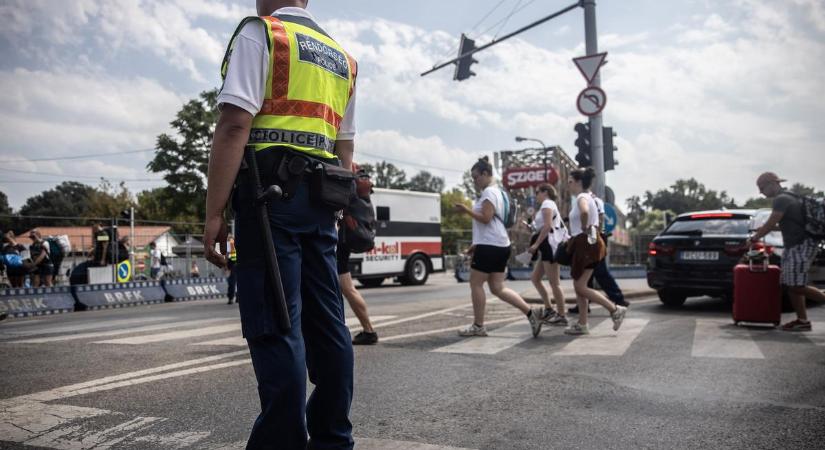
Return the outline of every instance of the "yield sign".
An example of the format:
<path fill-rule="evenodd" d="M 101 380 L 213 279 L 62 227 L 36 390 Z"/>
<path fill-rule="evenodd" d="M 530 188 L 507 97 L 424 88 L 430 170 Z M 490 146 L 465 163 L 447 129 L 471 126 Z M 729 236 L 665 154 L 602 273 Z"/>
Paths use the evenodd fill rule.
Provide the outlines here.
<path fill-rule="evenodd" d="M 582 74 L 589 84 L 592 84 L 593 80 L 598 73 L 599 69 L 604 63 L 607 54 L 606 52 L 572 59 Z"/>

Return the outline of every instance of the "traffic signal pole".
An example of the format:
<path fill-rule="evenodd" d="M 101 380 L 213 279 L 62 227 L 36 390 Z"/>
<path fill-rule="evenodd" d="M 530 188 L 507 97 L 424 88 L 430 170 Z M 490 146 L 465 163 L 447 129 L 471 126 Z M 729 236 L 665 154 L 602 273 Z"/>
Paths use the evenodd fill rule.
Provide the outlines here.
<path fill-rule="evenodd" d="M 600 199 L 605 199 L 605 184 L 604 155 L 602 114 L 600 113 L 589 118 L 591 141 L 591 154 L 592 166 L 596 174 L 596 178 L 591 188 L 592 192 L 596 194 Z M 586 55 L 589 56 L 598 53 L 596 22 L 595 0 L 583 0 L 582 5 L 584 9 L 586 50 Z M 595 87 L 600 87 L 600 72 L 597 72 L 591 85 Z"/>

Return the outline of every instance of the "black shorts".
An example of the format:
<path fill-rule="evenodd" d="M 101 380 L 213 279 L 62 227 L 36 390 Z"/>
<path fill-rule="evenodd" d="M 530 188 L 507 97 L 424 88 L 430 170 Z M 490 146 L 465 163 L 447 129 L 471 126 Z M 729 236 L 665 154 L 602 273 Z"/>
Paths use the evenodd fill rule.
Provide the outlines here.
<path fill-rule="evenodd" d="M 337 274 L 340 275 L 346 274 L 350 272 L 349 264 L 351 252 L 341 243 L 339 234 L 339 242 L 336 248 L 336 256 Z"/>
<path fill-rule="evenodd" d="M 471 268 L 484 273 L 504 273 L 506 269 L 511 250 L 510 247 L 500 247 L 489 245 L 476 245 L 473 255 L 471 264 Z"/>
<path fill-rule="evenodd" d="M 544 262 L 548 262 L 552 263 L 555 262 L 554 254 L 547 238 L 539 245 L 538 252 L 533 255 L 530 261 L 535 261 L 539 259 Z M 539 234 L 538 233 L 531 235 L 530 243 L 530 247 L 534 244 L 538 238 Z"/>

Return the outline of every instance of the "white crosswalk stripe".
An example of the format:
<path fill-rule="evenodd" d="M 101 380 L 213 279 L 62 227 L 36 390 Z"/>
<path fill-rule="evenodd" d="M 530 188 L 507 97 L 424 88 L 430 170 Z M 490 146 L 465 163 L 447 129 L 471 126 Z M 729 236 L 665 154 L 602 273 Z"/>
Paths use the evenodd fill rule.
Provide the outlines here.
<path fill-rule="evenodd" d="M 487 337 L 481 337 L 467 338 L 456 343 L 432 350 L 433 352 L 467 354 L 485 354 L 490 355 L 495 354 L 514 346 L 532 337 L 530 326 L 526 319 L 519 322 L 507 325 L 493 331 L 489 332 Z"/>
<path fill-rule="evenodd" d="M 825 321 L 812 321 L 812 331 L 803 333 L 810 341 L 819 346 L 825 346 Z"/>
<path fill-rule="evenodd" d="M 596 326 L 590 329 L 590 334 L 578 337 L 553 355 L 584 355 L 617 356 L 623 355 L 649 322 L 647 318 L 627 318 L 623 322 L 619 331 L 613 331 L 613 321 L 609 319 L 603 321 Z"/>
<path fill-rule="evenodd" d="M 16 329 L 2 329 L 2 335 L 12 335 L 16 337 L 40 335 L 50 335 L 80 331 L 90 332 L 96 330 L 100 330 L 138 324 L 167 321 L 173 318 L 165 315 L 160 317 L 155 317 L 115 320 L 111 320 L 97 323 L 91 323 L 86 322 L 78 324 L 61 326 L 51 326 L 47 328 L 39 327 L 19 327 Z"/>
<path fill-rule="evenodd" d="M 737 327 L 730 320 L 718 319 L 697 319 L 691 356 L 698 357 L 727 358 L 740 359 L 765 359 L 764 355 L 747 329 Z"/>
<path fill-rule="evenodd" d="M 184 330 L 164 333 L 107 340 L 94 342 L 100 344 L 119 344 L 136 345 L 191 338 L 233 332 L 240 332 L 241 326 L 238 322 L 226 325 L 222 325 Z"/>
<path fill-rule="evenodd" d="M 18 340 L 4 341 L 5 343 L 18 344 L 34 344 L 58 342 L 85 339 L 89 339 L 153 331 L 166 330 L 172 328 L 176 328 L 195 327 L 203 325 L 230 321 L 237 322 L 237 319 L 216 318 L 212 319 L 194 320 L 174 322 L 130 328 L 124 328 L 113 330 L 73 334 L 67 334 L 37 338 L 33 338 Z"/>

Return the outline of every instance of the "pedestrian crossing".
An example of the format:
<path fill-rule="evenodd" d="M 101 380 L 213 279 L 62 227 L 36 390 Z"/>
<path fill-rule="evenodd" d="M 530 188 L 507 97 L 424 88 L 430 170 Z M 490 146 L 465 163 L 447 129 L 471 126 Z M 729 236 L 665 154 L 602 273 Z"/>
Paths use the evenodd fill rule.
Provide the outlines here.
<path fill-rule="evenodd" d="M 691 341 L 684 343 L 685 357 L 757 360 L 777 357 L 777 352 L 766 354 L 760 342 L 767 341 L 798 343 L 820 347 L 825 345 L 825 321 L 814 321 L 812 332 L 786 333 L 776 329 L 761 329 L 735 326 L 729 318 L 687 318 L 679 322 L 681 327 L 692 327 L 691 333 L 682 332 L 674 333 L 667 327 L 650 327 L 656 317 L 639 315 L 625 319 L 619 332 L 613 331 L 611 319 L 592 315 L 590 322 L 590 334 L 582 336 L 565 336 L 561 327 L 545 326 L 539 339 L 532 339 L 529 324 L 522 315 L 513 315 L 488 321 L 488 337 L 461 338 L 457 336 L 458 325 L 446 326 L 443 321 L 433 321 L 428 329 L 425 319 L 434 319 L 438 315 L 426 314 L 408 318 L 391 315 L 372 316 L 375 327 L 381 330 L 381 344 L 415 348 L 436 354 L 491 356 L 513 351 L 544 352 L 554 357 L 586 356 L 619 357 L 626 355 L 642 336 L 671 341 L 676 336 Z M 176 321 L 168 316 L 136 319 L 120 319 L 90 323 L 45 327 L 29 326 L 6 330 L 0 336 L 0 345 L 27 344 L 70 344 L 81 341 L 97 345 L 133 346 L 180 342 L 187 346 L 208 347 L 246 347 L 238 318 L 214 318 Z M 455 323 L 460 319 L 452 309 L 439 316 Z M 355 334 L 359 329 L 357 319 L 350 317 L 345 320 Z M 414 331 L 407 330 L 410 319 L 416 319 Z"/>

